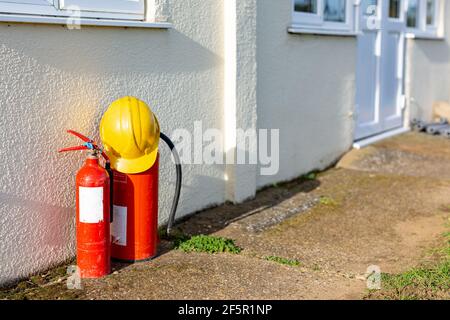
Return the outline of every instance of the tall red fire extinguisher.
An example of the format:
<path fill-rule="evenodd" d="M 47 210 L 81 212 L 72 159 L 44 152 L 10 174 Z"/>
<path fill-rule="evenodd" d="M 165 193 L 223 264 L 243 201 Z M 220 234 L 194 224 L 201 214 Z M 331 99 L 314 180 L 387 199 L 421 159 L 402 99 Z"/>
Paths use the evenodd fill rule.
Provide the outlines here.
<path fill-rule="evenodd" d="M 111 189 L 111 180 L 109 171 L 109 159 L 92 140 L 74 131 L 70 130 L 67 132 L 81 138 L 85 143 L 80 146 L 62 149 L 58 152 L 65 152 L 81 150 L 88 150 L 87 158 L 83 166 L 78 172 L 76 176 L 76 229 L 77 251 L 77 265 L 79 269 L 81 278 L 100 278 L 110 273 L 111 266 L 110 229 L 111 216 L 110 213 Z M 100 165 L 99 160 L 99 155 L 103 155 L 106 163 L 105 168 Z"/>
<path fill-rule="evenodd" d="M 127 96 L 117 100 L 111 104 L 103 116 L 100 125 L 100 135 L 105 152 L 110 158 L 113 171 L 114 185 L 113 213 L 114 219 L 112 226 L 112 258 L 123 261 L 133 262 L 151 259 L 157 255 L 158 240 L 158 186 L 159 164 L 159 142 L 161 138 L 170 148 L 175 161 L 177 178 L 175 194 L 167 226 L 167 231 L 169 235 L 174 219 L 180 194 L 181 182 L 181 166 L 179 157 L 174 145 L 167 136 L 161 133 L 158 121 L 146 103 L 134 97 Z"/>

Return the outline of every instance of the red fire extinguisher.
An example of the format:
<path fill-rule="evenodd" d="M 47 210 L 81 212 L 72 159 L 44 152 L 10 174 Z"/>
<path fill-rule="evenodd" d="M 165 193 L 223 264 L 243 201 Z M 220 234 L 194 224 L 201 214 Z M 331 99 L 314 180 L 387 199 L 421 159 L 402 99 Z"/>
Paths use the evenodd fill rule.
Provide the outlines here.
<path fill-rule="evenodd" d="M 159 154 L 153 166 L 145 172 L 134 174 L 125 174 L 113 169 L 113 190 L 114 188 L 113 207 L 114 222 L 112 225 L 112 258 L 119 261 L 126 262 L 137 262 L 149 260 L 153 258 L 157 255 L 159 240 L 158 235 L 158 188 L 159 166 Z M 175 161 L 176 169 L 176 187 L 166 231 L 167 235 L 171 235 L 171 231 L 174 221 L 181 190 L 182 173 L 179 155 L 172 141 L 165 134 L 160 133 L 161 140 L 164 141 L 171 151 Z"/>
<path fill-rule="evenodd" d="M 167 234 L 169 234 L 173 223 L 180 194 L 181 182 L 181 166 L 179 156 L 174 145 L 167 136 L 160 132 L 159 121 L 145 102 L 134 97 L 127 96 L 114 101 L 105 112 L 100 123 L 99 132 L 105 152 L 110 158 L 113 171 L 114 183 L 114 191 L 113 208 L 114 222 L 111 229 L 112 237 L 112 258 L 121 261 L 132 262 L 148 260 L 153 258 L 157 255 L 158 243 L 158 176 L 160 155 L 159 150 L 159 141 L 163 141 L 169 146 L 176 164 L 177 181 L 175 194 L 168 222 Z"/>
<path fill-rule="evenodd" d="M 111 218 L 110 209 L 112 196 L 111 192 L 112 188 L 110 170 L 108 157 L 101 150 L 92 140 L 72 130 L 68 130 L 68 133 L 72 134 L 86 142 L 81 146 L 66 148 L 58 151 L 63 152 L 82 150 L 88 150 L 88 156 L 83 166 L 76 175 L 76 227 L 77 249 L 77 265 L 80 270 L 80 274 L 81 278 L 100 278 L 110 273 L 111 266 L 110 261 L 111 257 L 110 226 Z M 106 161 L 105 168 L 100 165 L 99 160 L 100 153 Z"/>
<path fill-rule="evenodd" d="M 145 172 L 137 174 L 126 174 L 113 170 L 114 190 L 115 196 L 113 200 L 113 213 L 115 221 L 112 225 L 112 255 L 113 259 L 129 262 L 135 262 L 148 260 L 156 256 L 159 240 L 157 231 L 158 225 L 158 191 L 159 159 L 157 159 L 154 165 L 150 169 Z"/>

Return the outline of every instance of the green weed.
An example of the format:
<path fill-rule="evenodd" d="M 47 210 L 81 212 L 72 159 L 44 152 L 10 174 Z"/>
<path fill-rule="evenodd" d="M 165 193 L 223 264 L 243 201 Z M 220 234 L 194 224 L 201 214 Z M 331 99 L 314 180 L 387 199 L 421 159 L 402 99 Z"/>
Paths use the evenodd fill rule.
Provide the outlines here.
<path fill-rule="evenodd" d="M 336 206 L 337 204 L 337 202 L 333 199 L 329 197 L 325 196 L 322 196 L 321 198 L 320 196 L 319 203 L 326 206 Z"/>
<path fill-rule="evenodd" d="M 275 256 L 268 256 L 264 258 L 266 259 L 265 260 L 274 262 L 285 265 L 296 267 L 301 265 L 301 264 L 298 260 L 294 259 L 289 259 L 281 257 Z"/>
<path fill-rule="evenodd" d="M 236 254 L 240 253 L 242 249 L 235 245 L 234 240 L 219 237 L 204 235 L 198 235 L 189 238 L 187 237 L 180 237 L 175 240 L 175 248 L 182 251 L 187 252 L 204 252 L 212 254 L 219 253 L 224 253 L 224 252 Z"/>

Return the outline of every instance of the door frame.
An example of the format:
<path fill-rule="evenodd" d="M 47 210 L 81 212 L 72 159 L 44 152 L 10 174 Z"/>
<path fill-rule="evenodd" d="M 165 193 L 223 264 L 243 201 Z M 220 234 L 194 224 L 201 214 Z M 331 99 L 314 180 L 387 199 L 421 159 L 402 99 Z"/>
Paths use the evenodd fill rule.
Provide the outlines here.
<path fill-rule="evenodd" d="M 373 116 L 375 120 L 367 123 L 367 128 L 364 130 L 364 125 L 358 126 L 358 116 L 360 113 L 359 106 L 365 97 L 360 96 L 361 92 L 365 92 L 360 88 L 361 79 L 360 79 L 362 63 L 360 55 L 360 47 L 362 45 L 362 37 L 358 36 L 356 75 L 356 88 L 354 128 L 354 141 L 359 141 L 367 139 L 373 140 L 374 137 L 387 135 L 391 131 L 396 132 L 401 129 L 405 129 L 406 100 L 405 96 L 406 88 L 406 51 L 407 49 L 406 36 L 408 29 L 406 25 L 406 19 L 407 1 L 400 0 L 400 17 L 397 19 L 389 18 L 389 12 L 390 0 L 378 0 L 377 11 L 377 16 L 365 17 L 363 13 L 364 8 L 361 0 L 355 11 L 358 21 L 357 31 L 362 34 L 364 32 L 369 32 L 369 28 L 362 25 L 369 23 L 369 18 L 373 26 L 373 32 L 377 32 L 374 44 L 376 60 L 375 73 L 375 82 L 371 91 L 373 95 L 373 105 L 374 111 Z M 381 119 L 383 115 L 383 110 L 381 104 L 383 99 L 382 94 L 382 65 L 387 55 L 383 55 L 386 44 L 387 34 L 386 30 L 383 32 L 382 28 L 392 25 L 397 28 L 401 23 L 403 28 L 399 29 L 401 45 L 397 58 L 397 78 L 400 80 L 397 101 L 397 109 L 400 114 L 397 114 L 397 121 L 389 127 L 385 128 L 389 121 L 389 117 Z M 400 124 L 396 125 L 399 121 L 398 117 L 400 117 Z"/>

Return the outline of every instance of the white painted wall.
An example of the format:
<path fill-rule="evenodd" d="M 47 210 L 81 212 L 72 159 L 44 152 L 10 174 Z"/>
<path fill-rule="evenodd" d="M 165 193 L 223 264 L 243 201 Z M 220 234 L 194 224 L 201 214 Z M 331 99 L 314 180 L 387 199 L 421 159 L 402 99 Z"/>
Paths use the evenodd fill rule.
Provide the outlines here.
<path fill-rule="evenodd" d="M 450 3 L 444 0 L 445 6 L 445 13 L 444 18 L 445 40 L 432 40 L 410 39 L 407 44 L 406 73 L 406 93 L 408 98 L 410 111 L 408 119 L 416 117 L 424 120 L 431 121 L 432 115 L 432 106 L 435 101 L 446 101 L 450 102 L 450 20 Z"/>
<path fill-rule="evenodd" d="M 83 161 L 83 154 L 57 155 L 58 148 L 80 143 L 65 133 L 65 129 L 74 129 L 96 138 L 100 117 L 112 101 L 124 95 L 134 95 L 148 102 L 159 118 L 163 131 L 171 134 L 174 128 L 192 129 L 194 120 L 202 120 L 205 126 L 223 129 L 223 5 L 221 1 L 188 0 L 182 1 L 170 0 L 174 30 L 164 30 L 84 27 L 79 31 L 70 31 L 61 26 L 18 24 L 0 24 L 0 238 L 0 285 L 74 256 L 74 227 L 75 175 Z M 183 215 L 225 200 L 224 166 L 193 166 L 184 166 L 184 182 L 179 213 Z M 161 222 L 167 218 L 174 187 L 174 171 L 168 153 L 163 149 L 160 183 Z"/>
<path fill-rule="evenodd" d="M 258 0 L 257 47 L 258 80 L 257 95 L 258 128 L 280 129 L 280 172 L 275 176 L 259 176 L 257 184 L 261 187 L 272 183 L 291 179 L 315 169 L 324 169 L 351 147 L 353 134 L 353 119 L 351 114 L 354 108 L 356 53 L 356 38 L 319 36 L 288 34 L 286 30 L 291 20 L 292 0 Z"/>

